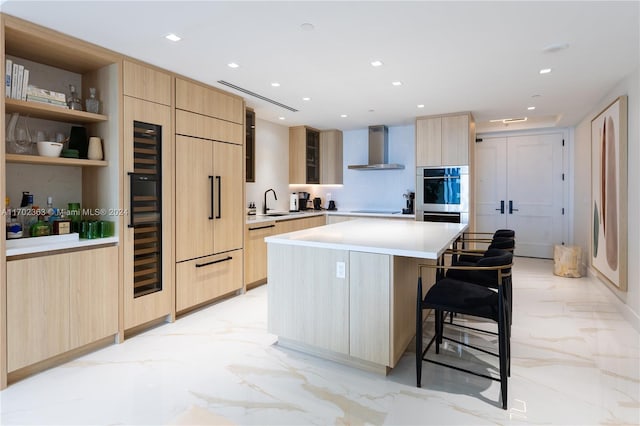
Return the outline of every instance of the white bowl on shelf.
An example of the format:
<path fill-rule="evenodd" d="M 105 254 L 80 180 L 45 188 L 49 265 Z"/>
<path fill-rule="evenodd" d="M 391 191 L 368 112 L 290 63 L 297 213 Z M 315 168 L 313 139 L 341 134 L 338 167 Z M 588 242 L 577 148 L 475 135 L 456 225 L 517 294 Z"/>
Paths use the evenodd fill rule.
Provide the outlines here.
<path fill-rule="evenodd" d="M 41 141 L 37 143 L 37 148 L 39 156 L 54 157 L 59 157 L 61 153 L 63 147 L 62 143 L 47 141 Z"/>

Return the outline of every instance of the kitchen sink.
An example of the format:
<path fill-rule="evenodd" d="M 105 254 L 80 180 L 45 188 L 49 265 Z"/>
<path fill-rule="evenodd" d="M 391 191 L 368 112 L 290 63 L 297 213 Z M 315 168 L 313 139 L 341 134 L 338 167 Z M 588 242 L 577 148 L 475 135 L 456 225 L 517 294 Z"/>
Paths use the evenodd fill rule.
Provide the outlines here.
<path fill-rule="evenodd" d="M 288 215 L 290 213 L 268 213 L 264 215 L 267 216 L 275 217 Z"/>

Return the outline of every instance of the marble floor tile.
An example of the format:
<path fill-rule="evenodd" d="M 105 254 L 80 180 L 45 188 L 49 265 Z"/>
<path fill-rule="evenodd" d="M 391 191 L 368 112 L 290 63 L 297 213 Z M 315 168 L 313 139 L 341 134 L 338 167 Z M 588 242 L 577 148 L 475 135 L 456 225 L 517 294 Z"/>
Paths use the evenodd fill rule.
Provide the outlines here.
<path fill-rule="evenodd" d="M 617 312 L 609 292 L 591 278 L 570 279 L 553 276 L 552 261 L 517 258 L 514 270 L 514 310 L 511 376 L 509 380 L 508 411 L 500 408 L 499 383 L 424 362 L 422 388 L 415 387 L 415 355 L 412 342 L 396 368 L 385 377 L 279 347 L 274 336 L 266 332 L 267 310 L 265 285 L 139 335 L 18 382 L 0 392 L 1 425 L 403 425 L 432 424 L 481 425 L 485 424 L 640 425 L 640 336 Z M 456 344 L 448 343 L 444 356 L 496 374 L 497 358 L 459 349 Z M 484 345 L 496 343 L 493 336 L 447 328 L 452 335 Z M 429 322 L 425 323 L 426 338 L 433 328 Z"/>

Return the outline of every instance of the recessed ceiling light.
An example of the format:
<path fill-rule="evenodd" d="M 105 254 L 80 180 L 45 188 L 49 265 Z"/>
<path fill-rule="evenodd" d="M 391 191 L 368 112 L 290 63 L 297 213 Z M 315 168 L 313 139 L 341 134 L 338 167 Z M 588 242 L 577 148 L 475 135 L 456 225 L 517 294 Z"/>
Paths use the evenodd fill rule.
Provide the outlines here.
<path fill-rule="evenodd" d="M 311 31 L 315 28 L 313 24 L 309 23 L 304 23 L 300 25 L 301 30 L 306 31 Z"/>
<path fill-rule="evenodd" d="M 277 118 L 281 119 L 279 120 L 285 120 L 285 117 L 281 116 Z"/>
<path fill-rule="evenodd" d="M 375 60 L 371 62 L 371 65 L 374 67 L 378 67 L 383 65 L 383 63 L 379 60 Z"/>
<path fill-rule="evenodd" d="M 402 84 L 403 83 L 399 81 L 396 81 L 392 82 L 392 85 L 397 86 L 401 86 Z"/>
<path fill-rule="evenodd" d="M 340 116 L 341 118 L 345 118 L 348 116 L 345 114 L 341 114 Z"/>
<path fill-rule="evenodd" d="M 175 34 L 171 33 L 167 35 L 164 37 L 171 41 L 176 42 L 180 40 L 181 40 L 181 38 Z"/>
<path fill-rule="evenodd" d="M 303 97 L 302 100 L 305 101 L 309 101 L 312 99 L 309 97 Z"/>
<path fill-rule="evenodd" d="M 423 108 L 426 106 L 423 104 L 419 104 L 418 103 L 417 108 Z"/>
<path fill-rule="evenodd" d="M 237 63 L 233 62 L 227 64 L 230 68 L 234 68 L 234 69 L 239 67 L 239 65 Z"/>
<path fill-rule="evenodd" d="M 530 110 L 534 110 L 537 108 L 534 106 L 530 106 L 526 109 Z"/>
<path fill-rule="evenodd" d="M 547 74 L 551 72 L 552 71 L 551 68 L 544 68 L 546 69 L 542 69 L 538 72 L 541 74 Z"/>
<path fill-rule="evenodd" d="M 272 82 L 271 85 L 273 87 L 279 87 L 280 85 L 280 83 L 276 82 Z"/>

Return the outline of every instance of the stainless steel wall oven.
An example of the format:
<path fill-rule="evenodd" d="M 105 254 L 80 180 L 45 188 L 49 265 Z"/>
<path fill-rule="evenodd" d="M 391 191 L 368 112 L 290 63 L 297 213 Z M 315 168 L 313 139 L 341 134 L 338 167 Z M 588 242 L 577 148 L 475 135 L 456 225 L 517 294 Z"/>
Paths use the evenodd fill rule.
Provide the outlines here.
<path fill-rule="evenodd" d="M 469 177 L 468 166 L 451 166 L 447 167 L 420 167 L 416 169 L 417 174 L 416 189 L 416 221 L 430 221 L 468 223 L 469 203 Z"/>

